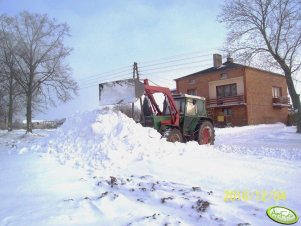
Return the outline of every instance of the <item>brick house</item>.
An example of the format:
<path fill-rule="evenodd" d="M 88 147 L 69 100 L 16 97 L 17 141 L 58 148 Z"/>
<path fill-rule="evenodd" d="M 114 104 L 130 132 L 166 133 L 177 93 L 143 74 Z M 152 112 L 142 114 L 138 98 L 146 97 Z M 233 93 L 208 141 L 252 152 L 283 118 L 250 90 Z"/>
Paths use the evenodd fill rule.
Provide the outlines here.
<path fill-rule="evenodd" d="M 178 93 L 184 93 L 206 97 L 207 110 L 217 126 L 223 126 L 227 125 L 238 126 L 266 123 L 265 124 L 278 122 L 287 123 L 289 102 L 285 77 L 283 75 L 235 63 L 232 58 L 227 58 L 226 62 L 222 64 L 222 57 L 218 54 L 213 54 L 213 67 L 182 77 L 175 79 Z"/>

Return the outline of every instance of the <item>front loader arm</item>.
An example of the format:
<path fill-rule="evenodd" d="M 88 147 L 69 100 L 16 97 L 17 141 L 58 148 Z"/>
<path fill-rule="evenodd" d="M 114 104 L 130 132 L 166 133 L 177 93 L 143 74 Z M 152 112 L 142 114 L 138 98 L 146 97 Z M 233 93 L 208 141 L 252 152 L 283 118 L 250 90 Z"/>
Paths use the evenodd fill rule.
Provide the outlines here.
<path fill-rule="evenodd" d="M 179 110 L 178 110 L 173 97 L 169 88 L 157 86 L 153 86 L 149 85 L 149 83 L 147 79 L 145 79 L 144 82 L 144 86 L 145 94 L 149 99 L 151 103 L 152 107 L 154 111 L 158 115 L 162 115 L 162 113 L 158 105 L 155 100 L 154 96 L 152 95 L 155 93 L 160 93 L 164 94 L 168 101 L 170 110 L 171 119 L 169 120 L 162 121 L 161 124 L 166 125 L 172 125 L 178 127 L 179 127 L 179 123 L 180 117 Z"/>
<path fill-rule="evenodd" d="M 140 82 L 139 79 L 129 79 L 107 82 L 99 84 L 99 105 L 109 105 L 122 104 L 133 103 L 144 94 L 148 97 L 151 103 L 153 111 L 158 115 L 163 115 L 163 114 L 158 105 L 153 95 L 155 93 L 160 93 L 164 94 L 168 101 L 171 119 L 162 121 L 161 122 L 162 125 L 170 125 L 178 127 L 179 125 L 179 121 L 180 115 L 176 105 L 173 97 L 169 88 L 157 86 L 153 86 L 149 85 L 149 83 L 147 79 L 144 80 L 144 83 Z"/>

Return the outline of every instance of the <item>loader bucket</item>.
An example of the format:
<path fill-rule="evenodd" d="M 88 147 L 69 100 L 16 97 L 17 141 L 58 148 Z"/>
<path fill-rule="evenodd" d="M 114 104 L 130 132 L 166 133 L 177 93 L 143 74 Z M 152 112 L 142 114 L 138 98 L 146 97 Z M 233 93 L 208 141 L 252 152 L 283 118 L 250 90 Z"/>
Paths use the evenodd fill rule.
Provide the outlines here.
<path fill-rule="evenodd" d="M 127 79 L 125 80 L 114 81 L 110 82 L 104 83 L 99 84 L 99 104 L 102 105 L 112 105 L 116 104 L 133 103 L 144 94 L 144 84 L 137 79 Z"/>

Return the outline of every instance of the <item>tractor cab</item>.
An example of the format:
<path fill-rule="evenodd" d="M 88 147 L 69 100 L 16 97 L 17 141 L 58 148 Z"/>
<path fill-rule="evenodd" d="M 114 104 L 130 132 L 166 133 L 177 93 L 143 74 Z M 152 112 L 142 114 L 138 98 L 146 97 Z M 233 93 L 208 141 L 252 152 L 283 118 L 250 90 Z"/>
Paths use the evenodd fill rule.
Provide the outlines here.
<path fill-rule="evenodd" d="M 173 97 L 177 106 L 179 110 L 181 115 L 197 116 L 199 117 L 203 116 L 207 116 L 206 112 L 205 103 L 205 98 L 203 97 L 196 96 L 185 94 L 174 94 Z"/>
<path fill-rule="evenodd" d="M 201 117 L 206 115 L 205 100 L 206 99 L 202 97 L 185 94 L 174 94 L 173 97 L 177 108 L 181 116 L 187 115 L 192 116 L 197 116 Z M 169 109 L 169 104 L 166 98 L 165 98 L 163 106 L 163 114 L 165 115 L 169 115 L 170 113 Z"/>
<path fill-rule="evenodd" d="M 173 96 L 176 104 L 179 110 L 180 114 L 180 127 L 182 128 L 182 132 L 184 136 L 193 133 L 200 120 L 200 118 L 207 118 L 207 114 L 205 104 L 205 98 L 202 97 L 185 94 L 181 94 L 181 95 L 178 94 Z"/>

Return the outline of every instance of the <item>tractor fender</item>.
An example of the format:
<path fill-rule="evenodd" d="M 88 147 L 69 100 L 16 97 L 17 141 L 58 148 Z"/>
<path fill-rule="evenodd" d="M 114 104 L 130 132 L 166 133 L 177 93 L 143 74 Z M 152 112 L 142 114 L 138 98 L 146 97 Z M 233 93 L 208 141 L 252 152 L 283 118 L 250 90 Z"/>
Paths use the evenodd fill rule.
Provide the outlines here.
<path fill-rule="evenodd" d="M 209 121 L 213 126 L 213 120 L 211 118 L 207 117 L 201 117 L 198 122 L 195 128 L 194 134 L 195 132 L 196 134 L 199 130 L 200 126 L 204 121 Z"/>
<path fill-rule="evenodd" d="M 215 137 L 215 133 L 213 124 L 213 120 L 211 118 L 207 117 L 201 117 L 199 120 L 194 132 L 193 133 L 193 139 L 196 141 L 198 141 L 199 132 L 200 128 L 205 121 L 206 123 L 206 121 L 211 123 L 213 131 L 213 142 L 214 144 Z"/>
<path fill-rule="evenodd" d="M 208 117 L 202 117 L 199 119 L 199 123 L 200 123 L 204 121 L 210 121 L 213 125 L 213 121 L 212 118 Z"/>

